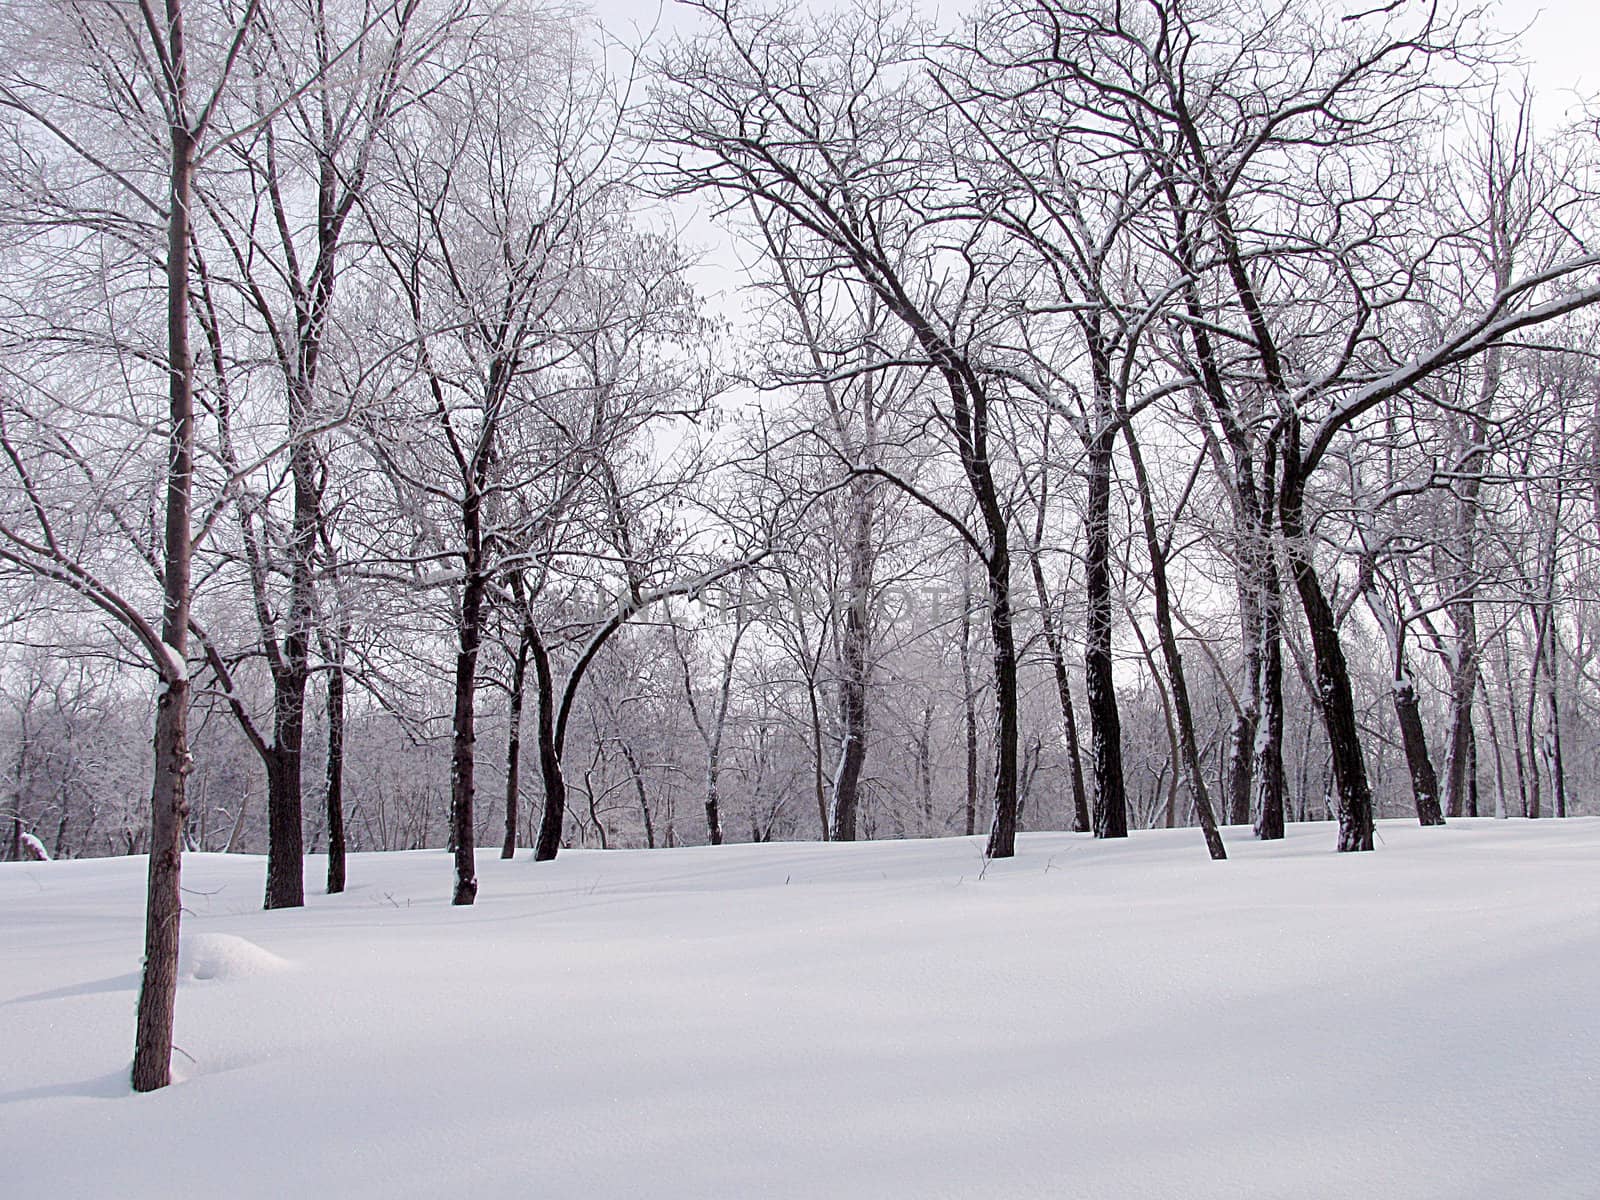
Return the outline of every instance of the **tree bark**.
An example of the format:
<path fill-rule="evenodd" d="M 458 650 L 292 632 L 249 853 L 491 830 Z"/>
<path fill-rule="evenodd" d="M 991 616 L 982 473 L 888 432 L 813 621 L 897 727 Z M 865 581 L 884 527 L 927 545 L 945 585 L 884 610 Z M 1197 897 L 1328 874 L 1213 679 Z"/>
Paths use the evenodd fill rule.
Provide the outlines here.
<path fill-rule="evenodd" d="M 530 626 L 530 653 L 534 667 L 538 700 L 537 736 L 544 801 L 534 855 L 535 861 L 548 861 L 554 859 L 559 849 L 565 820 L 566 788 L 561 760 L 561 746 L 558 739 L 555 688 L 548 652 L 537 632 Z"/>
<path fill-rule="evenodd" d="M 330 667 L 327 685 L 327 754 L 325 776 L 325 800 L 328 834 L 328 859 L 326 889 L 328 894 L 342 893 L 346 883 L 346 840 L 343 805 L 343 776 L 345 729 L 345 677 L 342 642 Z"/>
<path fill-rule="evenodd" d="M 1091 724 L 1091 741 L 1095 786 L 1092 830 L 1097 838 L 1127 837 L 1127 804 L 1121 752 L 1121 729 L 1113 674 L 1110 542 L 1110 511 L 1112 456 L 1117 425 L 1114 414 L 1103 409 L 1097 415 L 1100 425 L 1088 447 L 1088 495 L 1085 566 L 1087 607 L 1086 668 L 1086 692 Z"/>
<path fill-rule="evenodd" d="M 462 596 L 455 677 L 452 735 L 451 808 L 451 838 L 454 850 L 455 876 L 452 905 L 472 905 L 476 896 L 474 796 L 476 671 L 482 631 L 482 609 L 486 582 L 480 569 L 476 551 L 477 499 L 472 496 L 467 506 L 468 561 Z"/>
<path fill-rule="evenodd" d="M 1282 595 L 1276 554 L 1270 538 L 1270 530 L 1256 569 L 1262 596 L 1258 614 L 1260 646 L 1259 660 L 1256 743 L 1254 748 L 1256 801 L 1255 836 L 1260 840 L 1277 840 L 1285 837 L 1285 800 L 1286 782 L 1282 755 L 1285 710 L 1283 692 Z"/>
<path fill-rule="evenodd" d="M 1217 824 L 1204 777 L 1184 670 L 1171 615 L 1166 552 L 1157 527 L 1149 481 L 1138 442 L 1126 414 L 1122 414 L 1121 426 L 1129 454 L 1139 498 L 1150 570 L 1158 638 L 1167 672 L 1179 744 L 1179 764 L 1184 772 L 1210 857 L 1214 860 L 1225 860 L 1227 855 Z"/>
<path fill-rule="evenodd" d="M 1073 807 L 1072 832 L 1087 832 L 1091 828 L 1075 713 L 1061 638 L 1056 626 L 1040 555 L 1039 544 L 1043 516 L 1042 502 L 1034 540 L 1028 548 L 1030 568 L 1041 616 L 1042 629 L 1051 663 L 1063 726 L 1063 737 L 1069 760 Z"/>
<path fill-rule="evenodd" d="M 641 767 L 630 743 L 625 740 L 619 740 L 619 745 L 628 768 L 642 816 L 646 843 L 646 848 L 654 849 L 656 844 L 652 813 Z"/>
<path fill-rule="evenodd" d="M 1303 518 L 1304 480 L 1300 455 L 1298 414 L 1289 414 L 1283 452 L 1283 475 L 1279 512 L 1290 573 L 1299 596 L 1311 638 L 1317 685 L 1329 744 L 1337 793 L 1338 851 L 1372 851 L 1374 828 L 1373 806 L 1347 665 L 1334 616 L 1317 574 Z"/>
<path fill-rule="evenodd" d="M 130 1083 L 135 1091 L 148 1092 L 169 1084 L 180 936 L 182 839 L 187 813 L 186 779 L 192 764 L 187 740 L 190 691 L 186 656 L 191 590 L 194 441 L 193 361 L 189 343 L 190 219 L 196 136 L 187 123 L 187 65 L 181 0 L 166 0 L 170 160 L 166 258 L 169 447 L 166 477 L 163 562 L 162 693 L 158 701 L 154 742 L 151 835 L 147 880 L 144 958 L 136 1017 L 136 1036 Z"/>
<path fill-rule="evenodd" d="M 859 476 L 851 481 L 852 516 L 848 559 L 848 592 L 840 650 L 839 709 L 841 737 L 840 755 L 833 779 L 832 841 L 852 841 L 856 840 L 859 784 L 868 752 L 869 718 L 867 695 L 869 680 L 870 601 L 873 560 L 870 477 Z"/>
<path fill-rule="evenodd" d="M 513 671 L 509 700 L 505 795 L 505 826 L 501 857 L 505 861 L 515 857 L 520 799 L 521 738 L 527 668 L 529 656 L 529 622 L 524 620 L 519 633 L 518 646 L 513 662 Z"/>
<path fill-rule="evenodd" d="M 965 835 L 972 836 L 975 832 L 978 761 L 978 736 L 975 689 L 970 656 L 972 596 L 966 565 L 963 562 L 962 583 L 962 635 L 960 645 L 960 661 L 963 689 L 963 718 L 965 761 Z"/>
<path fill-rule="evenodd" d="M 304 900 L 303 856 L 304 852 L 300 785 L 304 731 L 304 671 L 274 673 L 274 735 L 266 759 L 268 782 L 268 846 L 265 908 L 272 909 L 303 906 Z"/>

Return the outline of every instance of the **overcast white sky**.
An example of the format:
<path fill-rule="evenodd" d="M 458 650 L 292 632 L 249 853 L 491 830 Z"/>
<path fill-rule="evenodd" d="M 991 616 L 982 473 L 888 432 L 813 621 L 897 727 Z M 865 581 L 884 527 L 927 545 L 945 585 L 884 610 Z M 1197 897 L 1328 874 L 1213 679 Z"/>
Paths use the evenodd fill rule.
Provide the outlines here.
<path fill-rule="evenodd" d="M 1500 24 L 1511 31 L 1531 24 L 1524 42 L 1532 76 L 1538 92 L 1546 98 L 1546 106 L 1564 108 L 1575 91 L 1593 94 L 1600 90 L 1600 0 L 1499 0 Z M 645 30 L 657 25 L 664 29 L 681 28 L 694 24 L 673 0 L 592 0 L 595 12 L 618 29 L 634 26 Z M 968 6 L 958 0 L 936 0 L 925 7 L 958 10 Z M 826 0 L 818 0 L 816 7 L 824 11 L 833 6 Z"/>
<path fill-rule="evenodd" d="M 1571 103 L 1574 92 L 1590 96 L 1600 91 L 1600 69 L 1595 61 L 1600 54 L 1600 5 L 1594 0 L 1547 0 L 1543 5 L 1506 0 L 1501 6 L 1505 25 L 1514 28 L 1530 19 L 1533 23 L 1524 40 L 1526 55 L 1530 62 L 1530 74 L 1538 92 L 1543 96 L 1546 120 Z"/>

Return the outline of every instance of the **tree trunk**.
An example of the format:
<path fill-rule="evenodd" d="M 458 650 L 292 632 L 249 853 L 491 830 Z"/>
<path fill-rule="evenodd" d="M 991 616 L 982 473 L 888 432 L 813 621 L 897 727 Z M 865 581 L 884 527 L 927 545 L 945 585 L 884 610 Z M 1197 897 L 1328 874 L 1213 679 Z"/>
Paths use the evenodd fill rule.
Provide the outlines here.
<path fill-rule="evenodd" d="M 136 1092 L 151 1091 L 169 1084 L 180 936 L 182 831 L 187 814 L 186 778 L 191 766 L 187 738 L 189 682 L 180 678 L 165 685 L 158 702 L 155 737 L 155 757 L 143 972 L 137 1010 L 137 1031 L 131 1083 Z"/>
<path fill-rule="evenodd" d="M 1478 658 L 1476 603 L 1473 597 L 1466 595 L 1450 606 L 1451 619 L 1455 629 L 1455 651 L 1449 672 L 1449 725 L 1445 791 L 1447 816 L 1462 816 L 1466 794 L 1471 786 L 1468 779 L 1469 763 L 1474 756 L 1473 737 L 1474 698 L 1477 690 Z"/>
<path fill-rule="evenodd" d="M 268 798 L 268 846 L 265 906 L 268 910 L 304 905 L 303 820 L 300 783 L 303 751 L 305 671 L 287 670 L 274 673 L 274 741 L 267 754 Z"/>
<path fill-rule="evenodd" d="M 972 598 L 969 575 L 964 561 L 962 577 L 962 635 L 960 645 L 960 660 L 963 688 L 963 707 L 965 762 L 965 834 L 970 837 L 975 833 L 976 801 L 978 782 L 978 736 L 975 689 L 970 656 Z"/>
<path fill-rule="evenodd" d="M 475 515 L 468 517 L 469 562 L 463 587 L 454 690 L 451 787 L 451 838 L 454 850 L 455 876 L 452 905 L 471 905 L 476 897 L 474 796 L 476 671 L 482 631 L 482 606 L 486 584 L 473 551 Z"/>
<path fill-rule="evenodd" d="M 327 894 L 336 894 L 344 891 L 346 880 L 346 841 L 342 794 L 345 728 L 345 676 L 341 642 L 337 657 L 331 665 L 327 685 L 327 753 L 325 777 L 325 799 L 328 833 Z"/>
<path fill-rule="evenodd" d="M 991 546 L 989 561 L 986 563 L 995 686 L 995 797 L 993 821 L 986 851 L 989 858 L 1013 857 L 1018 823 L 1018 802 L 1017 748 L 1019 739 L 1019 722 L 1017 696 L 1017 658 L 1013 633 L 1010 591 L 1010 558 L 1002 532 L 999 541 Z"/>
<path fill-rule="evenodd" d="M 1151 578 L 1158 637 L 1169 681 L 1172 705 L 1177 727 L 1180 761 L 1210 857 L 1215 861 L 1227 858 L 1206 785 L 1195 732 L 1185 673 L 1172 621 L 1166 569 L 1166 550 L 1158 531 L 1147 473 L 1131 423 L 1124 414 L 1121 424 L 1139 497 Z"/>
<path fill-rule="evenodd" d="M 537 728 L 541 778 L 544 795 L 540 826 L 535 845 L 535 861 L 552 861 L 559 850 L 565 820 L 566 790 L 561 760 L 561 749 L 556 738 L 556 698 L 549 656 L 538 633 L 530 627 L 530 652 L 535 670 L 538 704 Z"/>
<path fill-rule="evenodd" d="M 916 744 L 918 783 L 922 817 L 922 832 L 924 837 L 931 836 L 934 830 L 931 735 L 935 707 L 931 699 L 924 703 Z"/>
<path fill-rule="evenodd" d="M 851 481 L 852 514 L 848 560 L 848 593 L 840 650 L 839 707 L 841 738 L 840 755 L 833 779 L 832 841 L 855 841 L 860 779 L 868 751 L 869 723 L 868 705 L 871 574 L 873 569 L 871 479 L 859 476 Z"/>
<path fill-rule="evenodd" d="M 519 635 L 518 647 L 514 660 L 509 700 L 505 795 L 505 827 L 501 858 L 507 860 L 514 858 L 516 848 L 520 799 L 521 734 L 527 666 L 529 655 L 529 626 L 525 620 Z"/>
<path fill-rule="evenodd" d="M 1329 744 L 1337 794 L 1338 850 L 1342 852 L 1373 850 L 1374 812 L 1348 670 L 1333 611 L 1320 585 L 1304 523 L 1303 509 L 1305 481 L 1300 458 L 1298 417 L 1291 414 L 1287 426 L 1288 434 L 1283 449 L 1283 477 L 1279 511 L 1289 565 L 1311 637 L 1317 685 Z"/>
<path fill-rule="evenodd" d="M 1282 601 L 1276 554 L 1269 539 L 1263 548 L 1263 557 L 1258 567 L 1262 598 L 1258 614 L 1260 640 L 1255 761 L 1256 812 L 1255 835 L 1259 840 L 1278 840 L 1285 836 L 1285 774 L 1282 756 L 1284 723 L 1282 640 Z"/>
<path fill-rule="evenodd" d="M 1565 818 L 1567 814 L 1566 787 L 1559 700 L 1559 665 L 1558 658 L 1560 643 L 1552 614 L 1548 617 L 1550 642 L 1547 653 L 1547 695 L 1553 814 L 1558 818 Z"/>
<path fill-rule="evenodd" d="M 1438 782 L 1426 741 L 1425 731 L 1413 686 L 1408 676 L 1402 675 L 1393 682 L 1393 701 L 1408 767 L 1418 819 L 1422 826 L 1444 825 L 1445 819 L 1440 807 Z"/>
<path fill-rule="evenodd" d="M 654 849 L 656 842 L 651 809 L 640 765 L 630 744 L 625 740 L 620 740 L 619 745 L 627 765 L 641 811 L 647 848 Z"/>
<path fill-rule="evenodd" d="M 186 778 L 192 764 L 187 736 L 190 691 L 186 660 L 191 584 L 194 447 L 193 364 L 189 340 L 189 227 L 195 139 L 187 124 L 185 40 L 179 0 L 168 0 L 166 57 L 169 64 L 171 157 L 166 262 L 169 399 L 169 453 L 166 483 L 163 555 L 162 689 L 156 716 L 144 949 L 131 1080 L 134 1091 L 147 1092 L 169 1084 L 180 932 L 182 836 L 187 813 Z"/>
<path fill-rule="evenodd" d="M 1086 556 L 1087 637 L 1086 642 L 1086 694 L 1090 716 L 1092 754 L 1095 783 L 1093 831 L 1096 838 L 1118 838 L 1128 836 L 1127 805 L 1122 763 L 1120 722 L 1113 674 L 1110 539 L 1111 474 L 1116 422 L 1112 413 L 1102 411 L 1099 415 L 1101 426 L 1089 444 Z"/>
<path fill-rule="evenodd" d="M 1091 827 L 1074 709 L 1061 639 L 1056 627 L 1036 539 L 1029 549 L 1030 567 L 1040 611 L 1042 628 L 1053 671 L 1057 698 L 1063 721 L 1063 739 L 1068 753 L 1072 790 L 1073 809 L 1072 832 L 1087 832 Z"/>

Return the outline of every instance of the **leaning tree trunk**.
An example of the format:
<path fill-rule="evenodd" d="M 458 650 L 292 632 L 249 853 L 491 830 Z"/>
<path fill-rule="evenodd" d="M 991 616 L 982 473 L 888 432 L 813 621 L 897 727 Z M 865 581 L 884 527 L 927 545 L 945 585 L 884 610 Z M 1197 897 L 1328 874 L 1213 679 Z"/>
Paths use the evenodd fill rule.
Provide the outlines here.
<path fill-rule="evenodd" d="M 552 861 L 559 851 L 565 818 L 566 788 L 557 735 L 556 697 L 551 665 L 547 651 L 537 631 L 529 626 L 529 648 L 535 671 L 538 704 L 537 731 L 541 779 L 544 796 L 540 826 L 535 844 L 534 861 Z"/>
<path fill-rule="evenodd" d="M 1040 556 L 1039 543 L 1043 513 L 1041 504 L 1040 525 L 1036 525 L 1036 536 L 1029 550 L 1030 568 L 1041 616 L 1042 629 L 1052 668 L 1057 698 L 1063 722 L 1063 737 L 1068 753 L 1073 802 L 1072 831 L 1082 833 L 1091 828 L 1078 736 L 1076 718 L 1061 637 L 1056 627 Z"/>
<path fill-rule="evenodd" d="M 631 745 L 626 739 L 619 739 L 619 746 L 626 762 L 642 817 L 646 844 L 646 848 L 655 849 L 656 842 L 652 812 L 641 766 Z"/>
<path fill-rule="evenodd" d="M 1415 691 L 1408 668 L 1405 649 L 1406 631 L 1404 613 L 1388 611 L 1379 595 L 1373 564 L 1363 562 L 1360 587 L 1375 619 L 1383 630 L 1389 645 L 1393 671 L 1391 695 L 1413 792 L 1414 803 L 1420 825 L 1427 826 L 1443 825 L 1445 821 L 1440 805 L 1438 781 L 1426 740 L 1426 735 Z"/>
<path fill-rule="evenodd" d="M 1283 477 L 1278 510 L 1290 572 L 1300 599 L 1312 643 L 1316 680 L 1328 739 L 1337 795 L 1338 851 L 1372 851 L 1374 832 L 1373 803 L 1360 740 L 1353 694 L 1335 617 L 1320 584 L 1304 524 L 1304 479 L 1300 457 L 1298 416 L 1289 416 L 1282 458 Z"/>
<path fill-rule="evenodd" d="M 1121 424 L 1139 498 L 1150 570 L 1158 637 L 1168 678 L 1179 743 L 1179 764 L 1184 772 L 1210 857 L 1214 860 L 1224 860 L 1227 856 L 1204 779 L 1184 669 L 1172 620 L 1166 568 L 1166 551 L 1157 528 L 1149 482 L 1139 445 L 1130 422 L 1124 413 Z"/>
<path fill-rule="evenodd" d="M 1408 674 L 1402 673 L 1393 682 L 1392 698 L 1412 786 L 1415 805 L 1419 823 L 1424 826 L 1437 826 L 1445 823 L 1439 800 L 1439 786 L 1427 744 L 1424 725 L 1421 717 L 1414 686 Z M 1398 666 L 1403 673 L 1403 663 Z"/>

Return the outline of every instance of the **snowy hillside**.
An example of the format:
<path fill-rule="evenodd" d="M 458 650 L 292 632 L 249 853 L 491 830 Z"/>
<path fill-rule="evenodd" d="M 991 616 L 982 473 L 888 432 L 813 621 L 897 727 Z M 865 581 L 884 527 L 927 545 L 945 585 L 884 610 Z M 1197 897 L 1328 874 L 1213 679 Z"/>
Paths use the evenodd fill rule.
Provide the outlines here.
<path fill-rule="evenodd" d="M 1329 825 L 1292 826 L 1288 842 L 1266 847 L 1230 830 L 1231 862 L 1210 864 L 1195 831 L 1143 833 L 1120 845 L 1067 835 L 1026 835 L 1015 860 L 984 866 L 974 840 L 565 853 L 551 865 L 483 857 L 478 905 L 449 907 L 450 859 L 441 852 L 353 856 L 347 895 L 311 898 L 308 909 L 259 912 L 264 865 L 252 857 L 193 856 L 186 861 L 185 964 L 178 1009 L 179 1085 L 137 1098 L 128 1089 L 143 893 L 143 859 L 0 864 L 0 1116 L 8 1197 L 739 1197 L 1408 1198 L 1594 1197 L 1600 1184 L 1600 819 L 1553 823 L 1458 821 L 1438 831 L 1385 822 L 1377 854 L 1334 855 Z"/>

